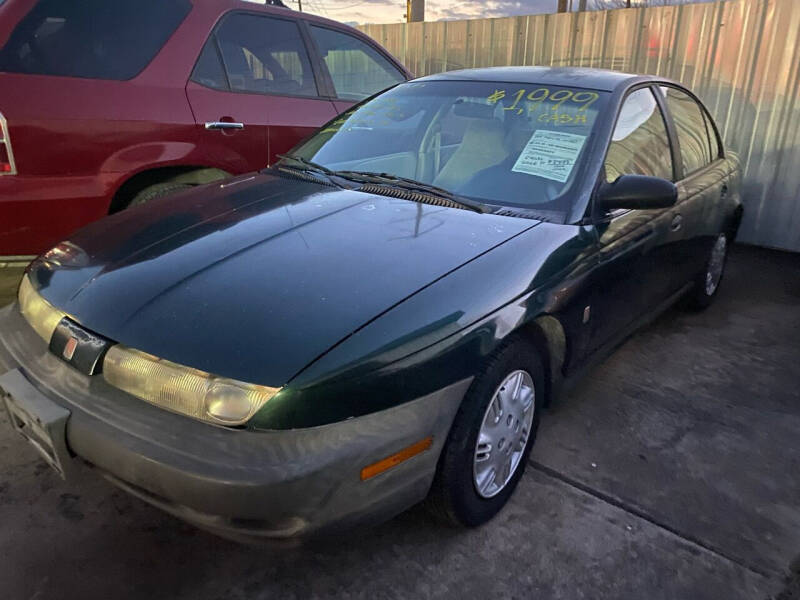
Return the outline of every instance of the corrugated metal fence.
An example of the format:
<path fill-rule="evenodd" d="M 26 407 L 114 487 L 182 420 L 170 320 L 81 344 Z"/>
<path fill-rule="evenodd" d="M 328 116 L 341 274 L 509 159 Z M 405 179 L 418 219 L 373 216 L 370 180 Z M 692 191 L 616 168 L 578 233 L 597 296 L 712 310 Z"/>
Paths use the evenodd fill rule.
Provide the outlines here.
<path fill-rule="evenodd" d="M 418 75 L 462 68 L 508 65 L 578 65 L 663 75 L 686 83 L 704 100 L 720 126 L 728 146 L 739 153 L 745 165 L 745 191 L 746 215 L 738 238 L 743 242 L 800 251 L 800 20 L 800 0 L 728 0 L 715 3 L 461 21 L 451 21 L 361 26 L 362 30 L 377 40 Z"/>

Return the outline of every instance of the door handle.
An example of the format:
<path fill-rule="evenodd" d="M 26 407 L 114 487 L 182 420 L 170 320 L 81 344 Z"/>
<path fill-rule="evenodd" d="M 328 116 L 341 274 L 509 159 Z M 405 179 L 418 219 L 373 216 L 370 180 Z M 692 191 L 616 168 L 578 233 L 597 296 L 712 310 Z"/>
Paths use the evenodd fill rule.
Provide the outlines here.
<path fill-rule="evenodd" d="M 728 193 L 728 186 L 727 184 L 723 184 L 720 191 L 720 199 L 725 199 Z"/>
<path fill-rule="evenodd" d="M 244 124 L 239 122 L 213 121 L 215 122 L 205 122 L 205 130 L 239 130 L 244 129 Z"/>
<path fill-rule="evenodd" d="M 676 214 L 673 218 L 671 224 L 671 230 L 673 231 L 677 231 L 681 229 L 683 219 L 681 215 L 680 214 Z"/>

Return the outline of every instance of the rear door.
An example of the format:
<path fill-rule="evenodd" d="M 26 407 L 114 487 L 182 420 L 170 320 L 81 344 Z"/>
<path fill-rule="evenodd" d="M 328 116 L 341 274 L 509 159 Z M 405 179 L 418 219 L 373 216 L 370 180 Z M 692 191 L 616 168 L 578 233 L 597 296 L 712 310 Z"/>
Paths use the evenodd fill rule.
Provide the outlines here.
<path fill-rule="evenodd" d="M 727 170 L 717 136 L 709 115 L 698 101 L 683 89 L 673 86 L 663 86 L 660 90 L 664 95 L 666 107 L 673 124 L 674 135 L 680 161 L 679 201 L 673 209 L 673 231 L 679 236 L 675 251 L 675 286 L 679 287 L 694 279 L 705 267 L 712 246 L 722 226 L 714 216 L 722 214 L 717 208 L 728 192 L 726 182 Z"/>
<path fill-rule="evenodd" d="M 406 80 L 406 75 L 381 52 L 371 44 L 350 33 L 332 28 L 309 24 L 308 31 L 323 64 L 323 68 L 330 79 L 335 92 L 334 103 L 338 112 L 342 112 L 358 102 L 389 87 Z"/>
<path fill-rule="evenodd" d="M 671 261 L 669 227 L 671 216 L 669 209 L 650 210 L 618 210 L 596 216 L 599 264 L 594 282 L 594 298 L 591 311 L 591 319 L 593 323 L 591 347 L 595 349 L 614 339 L 638 318 L 655 308 L 669 295 L 671 288 Z M 653 90 L 648 86 L 630 92 L 623 103 L 605 160 L 605 177 L 608 182 L 612 182 L 622 175 L 632 174 L 647 175 L 674 181 L 673 153 L 670 144 L 666 122 Z"/>
<path fill-rule="evenodd" d="M 196 119 L 206 130 L 206 148 L 213 165 L 222 157 L 234 173 L 263 168 L 275 160 L 275 155 L 286 151 L 336 114 L 331 100 L 321 96 L 306 44 L 297 20 L 237 11 L 225 16 L 207 41 L 186 90 Z"/>

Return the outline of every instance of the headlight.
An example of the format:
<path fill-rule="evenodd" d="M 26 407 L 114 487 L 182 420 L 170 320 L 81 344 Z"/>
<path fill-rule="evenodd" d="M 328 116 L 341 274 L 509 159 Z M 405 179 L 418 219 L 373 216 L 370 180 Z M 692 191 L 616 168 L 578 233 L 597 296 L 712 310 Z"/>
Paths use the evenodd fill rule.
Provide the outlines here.
<path fill-rule="evenodd" d="M 23 316 L 40 337 L 49 344 L 54 331 L 61 320 L 66 315 L 48 303 L 34 288 L 26 273 L 21 282 L 18 293 L 18 300 L 21 312 Z"/>
<path fill-rule="evenodd" d="M 240 382 L 215 376 L 203 371 L 180 365 L 137 350 L 115 345 L 108 351 L 103 364 L 103 374 L 108 383 L 134 396 L 163 408 L 209 422 L 226 425 L 239 425 L 245 423 L 268 401 L 277 393 L 280 389 Z"/>

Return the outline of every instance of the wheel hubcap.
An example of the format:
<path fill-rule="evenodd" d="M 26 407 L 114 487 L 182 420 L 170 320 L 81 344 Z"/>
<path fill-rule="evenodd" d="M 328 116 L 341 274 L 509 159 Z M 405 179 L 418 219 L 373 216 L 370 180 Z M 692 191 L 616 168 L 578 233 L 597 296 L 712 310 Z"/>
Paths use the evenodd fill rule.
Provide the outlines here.
<path fill-rule="evenodd" d="M 474 483 L 476 490 L 481 497 L 490 498 L 499 493 L 507 484 L 518 468 L 531 431 L 535 407 L 535 392 L 532 378 L 526 371 L 516 370 L 508 375 L 497 388 L 486 410 L 478 436 L 474 455 L 473 468 Z"/>
<path fill-rule="evenodd" d="M 713 295 L 719 284 L 722 274 L 726 254 L 727 246 L 726 238 L 724 234 L 720 234 L 715 243 L 709 261 L 705 281 L 705 291 L 708 296 Z"/>

